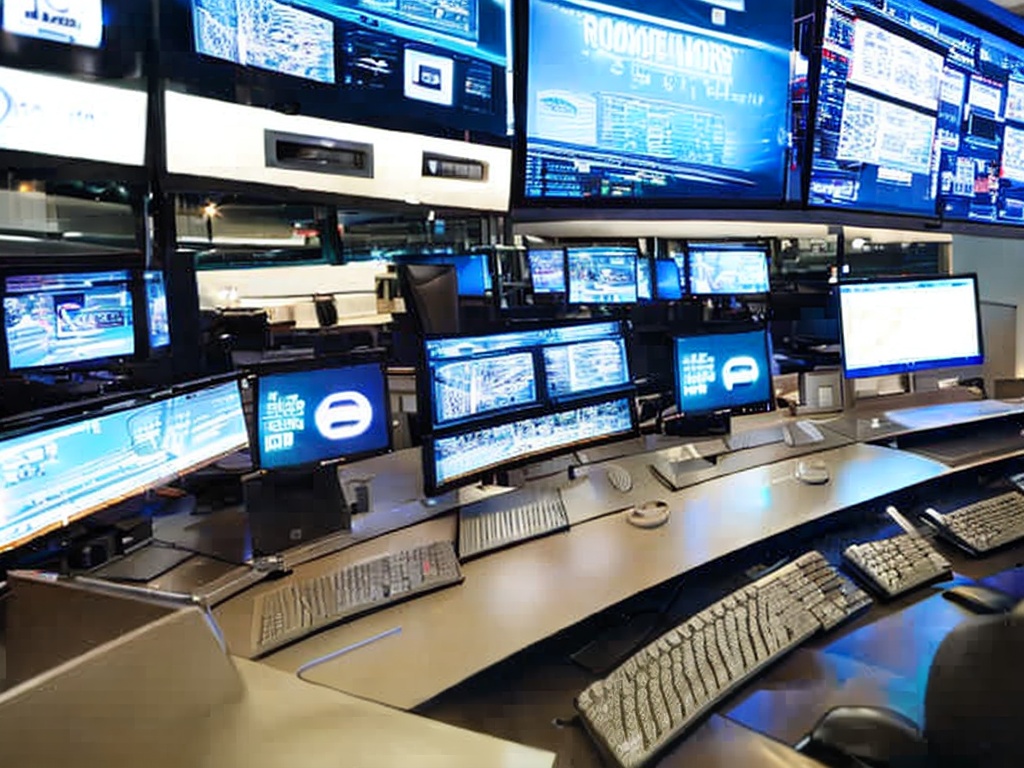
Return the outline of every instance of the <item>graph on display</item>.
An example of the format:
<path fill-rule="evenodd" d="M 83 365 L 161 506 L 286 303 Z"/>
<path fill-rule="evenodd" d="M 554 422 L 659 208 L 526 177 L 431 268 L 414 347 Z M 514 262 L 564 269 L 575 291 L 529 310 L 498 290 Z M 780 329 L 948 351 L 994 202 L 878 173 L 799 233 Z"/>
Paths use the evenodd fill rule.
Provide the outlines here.
<path fill-rule="evenodd" d="M 910 214 L 993 223 L 1024 224 L 1024 166 L 1020 149 L 1024 118 L 1024 49 L 999 35 L 919 0 L 893 0 L 883 6 L 851 0 L 829 0 L 826 7 L 818 105 L 814 131 L 809 202 L 813 205 Z"/>
<path fill-rule="evenodd" d="M 755 0 L 729 5 L 663 0 L 614 0 L 604 3 L 585 0 L 530 0 L 525 198 L 539 200 L 612 198 L 781 200 L 788 142 L 790 55 L 792 44 L 792 3 Z"/>

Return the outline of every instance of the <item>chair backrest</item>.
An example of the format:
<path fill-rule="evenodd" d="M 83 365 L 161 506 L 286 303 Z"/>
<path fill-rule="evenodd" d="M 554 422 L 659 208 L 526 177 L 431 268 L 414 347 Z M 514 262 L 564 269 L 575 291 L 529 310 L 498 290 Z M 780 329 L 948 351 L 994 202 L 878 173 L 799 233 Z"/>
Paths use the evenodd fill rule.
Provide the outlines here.
<path fill-rule="evenodd" d="M 420 331 L 427 334 L 453 334 L 459 332 L 458 278 L 455 268 L 450 265 L 422 265 L 408 264 L 399 266 L 399 281 L 407 310 L 411 311 Z"/>

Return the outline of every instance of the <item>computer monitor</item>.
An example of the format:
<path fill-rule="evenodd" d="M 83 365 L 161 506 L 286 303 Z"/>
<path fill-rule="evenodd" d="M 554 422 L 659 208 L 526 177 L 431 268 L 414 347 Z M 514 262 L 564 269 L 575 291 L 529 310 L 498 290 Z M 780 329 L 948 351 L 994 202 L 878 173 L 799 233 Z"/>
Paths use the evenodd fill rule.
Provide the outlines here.
<path fill-rule="evenodd" d="M 255 406 L 254 464 L 262 469 L 277 470 L 308 468 L 325 461 L 341 459 L 353 460 L 386 452 L 391 448 L 389 408 L 384 367 L 380 361 L 362 362 L 318 360 L 262 369 L 256 377 Z"/>
<path fill-rule="evenodd" d="M 656 275 L 656 297 L 663 301 L 674 301 L 681 300 L 683 296 L 681 277 L 677 262 L 672 259 L 660 259 L 655 261 Z"/>
<path fill-rule="evenodd" d="M 13 549 L 115 503 L 141 493 L 215 461 L 248 445 L 248 437 L 238 380 L 197 382 L 153 397 L 135 398 L 119 408 L 108 406 L 95 411 L 87 410 L 65 421 L 2 436 L 0 444 L 0 552 Z"/>
<path fill-rule="evenodd" d="M 653 292 L 651 266 L 651 260 L 647 256 L 639 255 L 637 258 L 637 296 L 639 301 L 651 301 L 653 298 Z"/>
<path fill-rule="evenodd" d="M 679 336 L 673 339 L 676 387 L 676 405 L 683 416 L 704 416 L 716 414 L 736 415 L 771 410 L 774 406 L 768 336 L 766 328 L 720 333 Z"/>
<path fill-rule="evenodd" d="M 767 248 L 762 245 L 749 245 L 730 243 L 688 243 L 686 253 L 688 292 L 696 296 L 745 295 L 768 293 L 770 288 L 768 267 L 769 257 Z"/>
<path fill-rule="evenodd" d="M 637 270 L 637 249 L 633 247 L 596 246 L 592 247 L 571 247 L 566 249 L 568 304 L 635 304 L 638 299 Z"/>
<path fill-rule="evenodd" d="M 839 284 L 839 298 L 843 369 L 848 379 L 914 372 L 928 369 L 980 365 L 984 358 L 976 275 L 938 277 L 912 277 Z"/>
<path fill-rule="evenodd" d="M 458 286 L 458 295 L 462 297 L 485 297 L 490 294 L 493 289 L 493 283 L 488 254 L 470 254 L 451 257 L 451 263 L 455 266 Z"/>
<path fill-rule="evenodd" d="M 165 349 L 171 345 L 168 307 L 165 283 L 163 273 L 159 271 L 146 271 L 143 275 L 143 284 L 146 304 L 147 322 L 147 330 L 150 352 Z"/>
<path fill-rule="evenodd" d="M 135 316 L 130 272 L 126 270 L 8 275 L 4 282 L 3 309 L 7 368 L 13 372 L 39 368 L 75 366 L 133 356 L 135 352 Z"/>
<path fill-rule="evenodd" d="M 431 437 L 425 444 L 425 485 L 429 494 L 472 480 L 491 470 L 508 467 L 583 444 L 624 434 L 633 429 L 632 400 L 633 385 L 624 325 L 618 321 L 567 325 L 473 337 L 455 336 L 428 338 L 424 343 L 425 364 L 420 389 L 425 399 L 421 411 Z M 478 448 L 467 447 L 479 439 Z"/>
<path fill-rule="evenodd" d="M 561 248 L 555 249 L 529 249 L 527 255 L 532 287 L 534 294 L 566 294 L 565 265 L 565 251 Z"/>

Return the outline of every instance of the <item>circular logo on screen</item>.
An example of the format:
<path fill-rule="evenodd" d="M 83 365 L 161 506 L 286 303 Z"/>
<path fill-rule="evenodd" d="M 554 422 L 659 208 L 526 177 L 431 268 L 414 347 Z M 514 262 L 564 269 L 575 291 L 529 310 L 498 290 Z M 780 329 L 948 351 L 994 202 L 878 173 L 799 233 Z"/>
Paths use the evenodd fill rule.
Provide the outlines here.
<path fill-rule="evenodd" d="M 4 122 L 11 113 L 13 106 L 13 100 L 9 93 L 4 88 L 0 87 L 0 125 Z"/>
<path fill-rule="evenodd" d="M 70 9 L 70 5 L 66 4 L 66 2 L 55 2 L 55 0 L 46 0 L 46 5 L 52 9 L 60 13 L 67 13 Z"/>
<path fill-rule="evenodd" d="M 358 392 L 350 391 L 329 395 L 317 406 L 314 416 L 315 423 L 321 435 L 327 440 L 341 440 L 350 439 L 361 435 L 368 430 L 372 422 L 374 413 L 372 404 L 364 395 Z"/>

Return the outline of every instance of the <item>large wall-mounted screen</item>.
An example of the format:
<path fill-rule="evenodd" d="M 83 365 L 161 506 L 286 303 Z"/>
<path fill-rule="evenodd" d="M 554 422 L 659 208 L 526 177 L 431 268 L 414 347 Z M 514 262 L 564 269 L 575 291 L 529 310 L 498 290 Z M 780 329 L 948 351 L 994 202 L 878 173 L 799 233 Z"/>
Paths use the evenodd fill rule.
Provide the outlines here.
<path fill-rule="evenodd" d="M 530 0 L 526 90 L 525 201 L 568 201 L 622 198 L 673 201 L 782 201 L 789 136 L 789 87 L 793 33 L 792 2 L 767 0 L 713 3 L 696 0 L 614 0 L 604 3 L 587 0 Z"/>
<path fill-rule="evenodd" d="M 508 141 L 512 132 L 511 91 L 511 0 L 173 0 L 171 11 L 163 14 L 165 75 L 172 82 L 183 82 L 198 94 L 266 107 L 290 104 L 289 112 L 334 120 L 462 138 L 463 130 Z"/>
<path fill-rule="evenodd" d="M 1000 36 L 919 0 L 892 0 L 883 5 L 846 0 L 829 0 L 825 10 L 819 89 L 809 193 L 810 205 L 997 223 L 1024 224 L 1024 49 Z"/>

